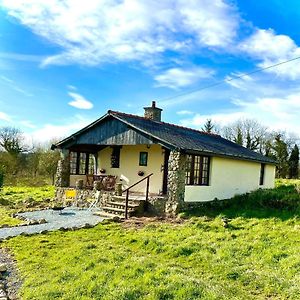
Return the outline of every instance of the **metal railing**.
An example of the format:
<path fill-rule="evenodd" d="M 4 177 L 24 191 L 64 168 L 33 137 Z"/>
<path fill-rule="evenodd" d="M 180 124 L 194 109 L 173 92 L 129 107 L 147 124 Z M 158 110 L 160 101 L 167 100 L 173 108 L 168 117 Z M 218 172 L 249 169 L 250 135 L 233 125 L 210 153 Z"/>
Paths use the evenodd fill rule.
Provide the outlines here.
<path fill-rule="evenodd" d="M 128 210 L 129 194 L 129 190 L 133 187 L 146 180 L 147 180 L 146 187 L 146 196 L 145 200 L 148 201 L 149 193 L 150 177 L 154 174 L 152 173 L 150 174 L 138 181 L 127 188 L 123 190 L 122 191 L 122 195 L 125 191 L 126 192 L 125 205 L 125 219 L 128 219 Z"/>

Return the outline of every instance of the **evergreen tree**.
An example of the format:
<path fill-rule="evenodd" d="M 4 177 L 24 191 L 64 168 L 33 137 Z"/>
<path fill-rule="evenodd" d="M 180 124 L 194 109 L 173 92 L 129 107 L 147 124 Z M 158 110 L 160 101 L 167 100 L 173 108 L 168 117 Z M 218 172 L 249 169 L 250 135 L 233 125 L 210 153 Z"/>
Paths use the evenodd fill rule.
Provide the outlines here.
<path fill-rule="evenodd" d="M 287 143 L 282 139 L 282 135 L 281 134 L 277 134 L 275 137 L 273 148 L 276 160 L 277 160 L 277 177 L 286 178 L 288 174 L 288 150 Z"/>
<path fill-rule="evenodd" d="M 242 146 L 243 146 L 243 133 L 241 128 L 239 127 L 238 126 L 236 136 L 234 138 L 234 142 Z"/>
<path fill-rule="evenodd" d="M 297 145 L 295 145 L 291 152 L 288 162 L 289 170 L 289 177 L 292 178 L 298 178 L 299 172 L 299 149 Z"/>
<path fill-rule="evenodd" d="M 214 124 L 213 124 L 211 119 L 207 119 L 206 122 L 202 128 L 203 131 L 208 133 L 212 133 L 215 127 Z"/>

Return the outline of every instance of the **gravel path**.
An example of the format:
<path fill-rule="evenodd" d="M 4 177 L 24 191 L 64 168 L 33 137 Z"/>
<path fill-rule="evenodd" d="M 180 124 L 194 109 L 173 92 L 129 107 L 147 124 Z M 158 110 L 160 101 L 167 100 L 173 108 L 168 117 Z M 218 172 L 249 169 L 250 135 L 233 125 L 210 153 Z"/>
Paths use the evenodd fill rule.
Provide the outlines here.
<path fill-rule="evenodd" d="M 0 228 L 0 240 L 8 237 L 12 237 L 17 236 L 23 233 L 27 234 L 31 234 L 40 233 L 44 231 L 50 231 L 57 230 L 61 228 L 67 228 L 80 227 L 86 225 L 94 226 L 101 222 L 103 219 L 98 216 L 93 215 L 93 211 L 85 209 L 71 208 L 65 208 L 61 213 L 51 210 L 44 210 L 29 212 L 19 213 L 18 215 L 22 216 L 29 219 L 36 220 L 45 219 L 48 223 L 43 224 L 24 226 L 5 228 Z"/>
<path fill-rule="evenodd" d="M 7 293 L 8 299 L 12 300 L 16 300 L 20 298 L 18 296 L 17 294 L 22 284 L 21 278 L 19 275 L 18 269 L 17 269 L 14 258 L 10 255 L 7 249 L 1 249 L 0 247 L 0 264 L 5 264 L 7 268 L 7 272 L 5 274 L 0 280 L 0 284 L 4 285 L 4 289 Z"/>

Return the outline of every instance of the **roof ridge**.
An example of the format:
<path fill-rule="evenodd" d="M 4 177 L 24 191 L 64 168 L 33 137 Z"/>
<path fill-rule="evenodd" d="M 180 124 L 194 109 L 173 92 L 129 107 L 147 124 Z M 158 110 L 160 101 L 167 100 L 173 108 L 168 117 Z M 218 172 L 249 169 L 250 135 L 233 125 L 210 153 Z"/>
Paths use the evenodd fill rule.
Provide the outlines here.
<path fill-rule="evenodd" d="M 184 129 L 190 130 L 192 131 L 206 135 L 214 136 L 218 137 L 222 137 L 218 134 L 212 133 L 210 133 L 203 131 L 188 127 L 182 126 L 175 124 L 170 123 L 161 121 L 156 121 L 149 119 L 146 118 L 138 115 L 130 114 L 122 112 L 110 110 L 108 110 L 108 114 L 118 114 L 133 117 L 145 120 L 150 120 L 150 121 L 159 123 L 168 125 L 179 128 Z"/>

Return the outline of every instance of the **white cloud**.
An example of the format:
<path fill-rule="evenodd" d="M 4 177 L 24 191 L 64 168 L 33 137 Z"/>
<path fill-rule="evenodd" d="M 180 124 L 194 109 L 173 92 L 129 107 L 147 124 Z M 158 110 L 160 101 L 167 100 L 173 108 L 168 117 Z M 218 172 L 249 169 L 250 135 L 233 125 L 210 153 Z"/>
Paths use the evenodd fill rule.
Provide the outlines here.
<path fill-rule="evenodd" d="M 11 117 L 9 115 L 5 113 L 0 111 L 0 120 L 4 121 L 9 122 L 11 121 Z"/>
<path fill-rule="evenodd" d="M 247 90 L 249 86 L 249 83 L 253 82 L 253 78 L 251 76 L 242 74 L 243 73 L 236 72 L 238 73 L 232 73 L 229 75 L 225 77 L 225 81 L 231 86 L 240 90 Z"/>
<path fill-rule="evenodd" d="M 76 91 L 77 89 L 75 86 L 71 85 L 67 85 L 67 88 L 70 90 Z"/>
<path fill-rule="evenodd" d="M 298 133 L 300 132 L 300 124 L 299 120 L 300 110 L 300 92 L 299 90 L 280 97 L 257 97 L 250 101 L 236 99 L 232 100 L 233 107 L 229 110 L 216 113 L 203 115 L 198 113 L 195 116 L 181 120 L 181 123 L 185 126 L 190 126 L 198 128 L 201 128 L 207 119 L 212 119 L 212 121 L 224 126 L 232 123 L 237 120 L 245 118 L 255 119 L 264 125 L 269 126 L 271 129 L 287 131 Z"/>
<path fill-rule="evenodd" d="M 34 96 L 32 94 L 21 88 L 15 83 L 15 81 L 9 78 L 4 76 L 0 76 L 0 80 L 1 78 L 5 83 L 6 84 L 12 89 L 28 97 Z"/>
<path fill-rule="evenodd" d="M 181 115 L 193 115 L 194 113 L 194 112 L 187 110 L 183 110 L 176 112 L 176 114 Z"/>
<path fill-rule="evenodd" d="M 31 133 L 26 133 L 27 140 L 30 141 L 41 143 L 48 142 L 51 140 L 60 140 L 72 134 L 81 129 L 89 124 L 94 120 L 80 116 L 81 115 L 76 115 L 71 118 L 66 122 L 62 124 L 46 124 L 42 126 L 35 130 L 31 131 Z"/>
<path fill-rule="evenodd" d="M 77 93 L 72 92 L 68 92 L 68 95 L 73 98 L 73 101 L 70 101 L 68 104 L 79 109 L 89 109 L 93 108 L 93 104 L 88 100 L 86 99 L 81 95 Z"/>
<path fill-rule="evenodd" d="M 19 22 L 28 27 L 36 34 L 61 47 L 63 52 L 46 58 L 42 65 L 55 64 L 65 64 L 76 63 L 88 65 L 96 65 L 103 62 L 137 60 L 147 64 L 147 60 L 166 51 L 182 51 L 193 46 L 202 47 L 207 46 L 213 49 L 227 46 L 234 40 L 239 24 L 239 17 L 235 9 L 224 0 L 167 0 L 163 1 L 155 0 L 96 0 L 92 1 L 70 0 L 54 0 L 50 1 L 30 0 L 0 0 L 2 7 L 7 10 L 8 14 L 16 18 Z"/>
<path fill-rule="evenodd" d="M 46 57 L 35 55 L 22 54 L 16 53 L 4 52 L 0 52 L 0 57 L 1 59 L 10 60 L 20 61 L 31 62 L 41 62 Z M 1 6 L 1 1 L 0 3 L 0 8 Z"/>
<path fill-rule="evenodd" d="M 248 38 L 239 45 L 240 50 L 250 55 L 252 58 L 260 60 L 259 67 L 264 68 L 269 66 L 275 64 L 298 57 L 300 54 L 300 48 L 296 44 L 289 36 L 285 35 L 278 35 L 271 29 L 266 30 L 258 29 Z M 265 71 L 269 72 L 274 73 L 279 76 L 290 79 L 300 79 L 300 59 L 287 64 L 281 65 L 271 69 Z"/>
<path fill-rule="evenodd" d="M 200 81 L 199 80 L 211 77 L 214 73 L 214 71 L 210 69 L 206 68 L 198 67 L 193 67 L 188 69 L 176 68 L 172 68 L 160 74 L 156 75 L 154 79 L 158 82 L 157 83 L 156 86 L 161 87 L 167 87 L 175 89 L 185 87 L 196 83 Z"/>

